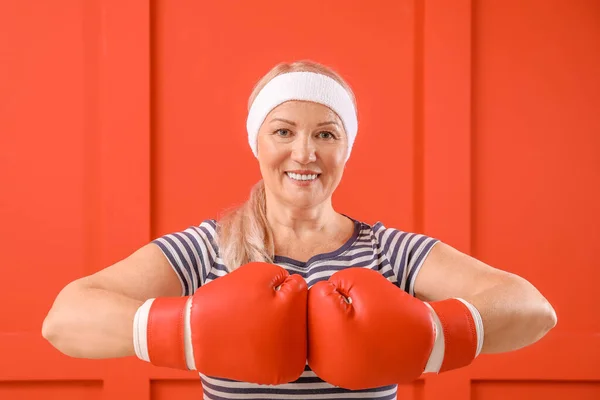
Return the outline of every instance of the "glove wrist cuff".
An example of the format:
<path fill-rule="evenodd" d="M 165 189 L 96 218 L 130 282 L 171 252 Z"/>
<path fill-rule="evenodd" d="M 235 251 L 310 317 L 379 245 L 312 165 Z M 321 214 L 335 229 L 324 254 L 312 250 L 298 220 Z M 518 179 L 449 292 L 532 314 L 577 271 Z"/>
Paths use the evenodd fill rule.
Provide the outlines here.
<path fill-rule="evenodd" d="M 134 328 L 133 335 L 135 352 L 138 358 L 158 366 L 182 369 L 195 369 L 192 349 L 190 321 L 191 297 L 163 297 L 147 300 L 137 311 L 134 318 Z"/>
<path fill-rule="evenodd" d="M 474 358 L 478 357 L 481 352 L 483 346 L 484 338 L 484 328 L 482 319 L 481 315 L 475 306 L 465 300 L 460 298 L 455 299 L 460 301 L 468 308 L 471 313 L 475 325 L 477 337 L 477 344 L 475 356 Z"/>
<path fill-rule="evenodd" d="M 477 309 L 471 304 L 462 299 L 454 298 L 441 301 L 426 303 L 431 310 L 436 332 L 436 339 L 426 367 L 425 372 L 441 372 L 467 366 L 480 354 L 483 344 L 484 333 L 482 319 Z"/>

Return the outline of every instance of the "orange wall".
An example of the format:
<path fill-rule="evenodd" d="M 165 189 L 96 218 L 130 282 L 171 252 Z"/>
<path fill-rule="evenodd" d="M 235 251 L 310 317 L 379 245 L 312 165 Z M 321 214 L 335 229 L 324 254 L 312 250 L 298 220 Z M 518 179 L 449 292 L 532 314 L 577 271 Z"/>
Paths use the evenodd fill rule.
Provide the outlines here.
<path fill-rule="evenodd" d="M 419 0 L 354 2 L 308 0 L 301 2 L 233 2 L 100 0 L 44 2 L 25 0 L 0 3 L 0 249 L 3 257 L 0 276 L 0 399 L 75 398 L 137 399 L 199 398 L 201 391 L 196 375 L 152 367 L 133 359 L 92 361 L 69 359 L 40 338 L 41 322 L 58 291 L 69 281 L 115 262 L 158 235 L 187 227 L 244 200 L 260 173 L 245 139 L 246 100 L 255 81 L 278 61 L 310 58 L 335 67 L 354 87 L 359 103 L 359 135 L 342 183 L 334 197 L 336 209 L 370 223 L 381 219 L 386 225 L 431 234 L 497 267 L 525 276 L 548 297 L 558 313 L 559 325 L 539 343 L 514 353 L 480 357 L 471 367 L 399 387 L 399 399 L 499 399 L 600 398 L 600 319 L 594 294 L 600 274 L 594 251 L 600 236 L 600 73 L 600 2 L 593 0 L 485 0 Z M 356 187 L 374 188 L 372 196 L 355 196 Z"/>

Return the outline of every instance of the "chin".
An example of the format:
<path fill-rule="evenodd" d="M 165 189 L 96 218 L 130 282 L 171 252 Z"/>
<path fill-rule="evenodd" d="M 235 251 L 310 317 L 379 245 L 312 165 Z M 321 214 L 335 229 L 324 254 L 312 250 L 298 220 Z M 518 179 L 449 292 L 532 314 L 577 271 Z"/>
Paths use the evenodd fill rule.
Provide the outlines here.
<path fill-rule="evenodd" d="M 308 209 L 317 205 L 322 202 L 321 200 L 306 196 L 285 196 L 286 203 L 290 206 L 296 208 L 304 209 Z"/>

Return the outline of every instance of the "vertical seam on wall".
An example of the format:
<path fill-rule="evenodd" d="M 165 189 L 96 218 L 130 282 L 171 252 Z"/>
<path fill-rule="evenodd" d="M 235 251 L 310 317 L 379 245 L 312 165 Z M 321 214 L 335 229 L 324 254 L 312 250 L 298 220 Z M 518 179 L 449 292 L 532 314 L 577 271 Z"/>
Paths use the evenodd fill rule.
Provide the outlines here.
<path fill-rule="evenodd" d="M 149 105 L 149 128 L 148 132 L 149 136 L 149 214 L 149 227 L 150 240 L 155 239 L 155 229 L 156 211 L 155 202 L 157 198 L 155 179 L 156 179 L 156 147 L 153 142 L 156 136 L 157 117 L 156 94 L 157 83 L 156 68 L 156 58 L 157 60 L 155 34 L 156 30 L 157 0 L 149 0 L 149 32 L 148 36 L 149 56 Z"/>
<path fill-rule="evenodd" d="M 98 214 L 101 191 L 99 179 L 99 165 L 98 152 L 100 136 L 100 119 L 99 115 L 100 99 L 99 82 L 101 78 L 99 67 L 99 54 L 101 43 L 101 25 L 98 1 L 83 2 L 82 29 L 83 39 L 87 45 L 83 47 L 83 78 L 84 113 L 83 132 L 83 204 L 82 229 L 84 233 L 83 268 L 83 275 L 92 274 L 95 270 L 94 262 L 97 258 L 97 237 Z"/>
<path fill-rule="evenodd" d="M 423 232 L 424 226 L 424 131 L 424 18 L 424 2 L 419 0 L 413 1 L 414 10 L 413 77 L 413 119 L 414 123 L 413 166 L 413 229 L 417 232 Z"/>
<path fill-rule="evenodd" d="M 469 253 L 473 256 L 476 252 L 475 218 L 477 214 L 476 210 L 477 204 L 475 192 L 475 184 L 477 175 L 476 170 L 476 157 L 475 153 L 476 145 L 476 119 L 475 114 L 476 100 L 475 96 L 476 72 L 475 50 L 476 46 L 476 5 L 477 1 L 473 0 L 470 3 L 471 14 L 470 15 L 470 66 L 470 86 L 469 90 L 470 96 L 469 110 L 470 116 L 469 139 L 469 198 L 470 202 L 469 213 Z"/>

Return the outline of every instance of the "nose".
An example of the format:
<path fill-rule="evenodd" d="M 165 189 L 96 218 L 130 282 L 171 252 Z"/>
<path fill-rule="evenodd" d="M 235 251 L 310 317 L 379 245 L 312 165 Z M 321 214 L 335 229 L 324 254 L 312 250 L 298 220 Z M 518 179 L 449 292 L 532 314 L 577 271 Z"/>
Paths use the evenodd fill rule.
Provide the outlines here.
<path fill-rule="evenodd" d="M 308 164 L 312 162 L 316 161 L 316 148 L 315 144 L 310 136 L 306 137 L 299 135 L 293 146 L 291 158 L 295 161 L 301 164 Z"/>

